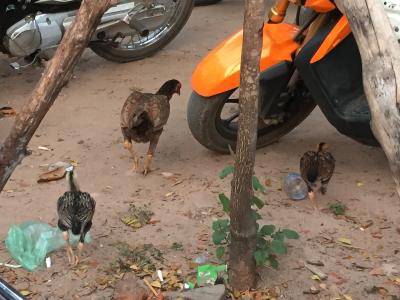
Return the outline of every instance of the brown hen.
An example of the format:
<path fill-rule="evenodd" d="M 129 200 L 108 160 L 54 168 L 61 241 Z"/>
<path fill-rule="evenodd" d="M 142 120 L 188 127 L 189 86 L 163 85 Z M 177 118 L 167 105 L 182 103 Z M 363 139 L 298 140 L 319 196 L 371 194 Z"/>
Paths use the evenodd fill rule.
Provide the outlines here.
<path fill-rule="evenodd" d="M 308 187 L 308 193 L 310 200 L 312 200 L 316 209 L 317 207 L 315 196 L 314 189 L 317 188 L 319 183 L 320 183 L 319 191 L 324 195 L 327 191 L 327 186 L 333 174 L 335 167 L 335 160 L 332 154 L 328 150 L 328 145 L 325 143 L 319 143 L 316 151 L 307 151 L 302 157 L 300 161 L 300 169 L 301 175 L 303 179 L 306 183 Z"/>
<path fill-rule="evenodd" d="M 174 79 L 168 81 L 163 84 L 156 94 L 146 93 L 142 93 L 138 91 L 134 91 L 127 99 L 124 104 L 121 113 L 121 127 L 124 138 L 124 148 L 130 152 L 134 161 L 133 170 L 139 171 L 139 158 L 133 147 L 132 142 L 143 143 L 150 143 L 143 171 L 145 175 L 149 172 L 155 150 L 164 127 L 168 120 L 170 112 L 170 100 L 175 93 L 180 95 L 181 83 Z"/>

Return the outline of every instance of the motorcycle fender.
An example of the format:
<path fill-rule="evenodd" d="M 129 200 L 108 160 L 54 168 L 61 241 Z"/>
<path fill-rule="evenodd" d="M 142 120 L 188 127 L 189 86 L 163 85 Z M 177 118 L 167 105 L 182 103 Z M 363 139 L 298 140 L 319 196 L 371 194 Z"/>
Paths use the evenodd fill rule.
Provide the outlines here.
<path fill-rule="evenodd" d="M 332 30 L 325 39 L 317 51 L 312 58 L 310 63 L 313 63 L 317 62 L 323 58 L 328 54 L 349 35 L 352 31 L 348 21 L 346 17 L 342 16 L 341 18 Z"/>
<path fill-rule="evenodd" d="M 209 53 L 198 65 L 192 76 L 192 88 L 198 94 L 204 97 L 210 97 L 239 87 L 240 83 L 240 70 L 241 56 L 243 37 L 243 32 L 239 31 L 223 42 Z M 269 24 L 265 23 L 263 31 L 263 42 L 262 53 L 260 63 L 260 70 L 263 71 L 281 62 L 285 61 L 292 62 L 292 56 L 300 46 L 299 44 L 294 41 L 294 37 L 298 31 L 298 27 L 291 24 Z"/>
<path fill-rule="evenodd" d="M 322 13 L 328 12 L 335 9 L 336 8 L 334 4 L 333 4 L 331 0 L 306 0 L 305 5 L 305 7 L 312 9 L 317 12 Z"/>

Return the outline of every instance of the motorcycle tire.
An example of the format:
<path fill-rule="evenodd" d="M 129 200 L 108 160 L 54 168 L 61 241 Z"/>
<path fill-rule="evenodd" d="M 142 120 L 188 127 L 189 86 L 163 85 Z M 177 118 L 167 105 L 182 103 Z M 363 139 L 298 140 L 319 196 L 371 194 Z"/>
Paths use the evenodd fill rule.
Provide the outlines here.
<path fill-rule="evenodd" d="M 178 0 L 183 2 L 182 10 L 176 21 L 165 35 L 163 35 L 157 40 L 147 46 L 143 48 L 137 49 L 123 49 L 113 46 L 112 44 L 100 42 L 92 42 L 89 46 L 96 54 L 110 61 L 121 63 L 124 63 L 143 59 L 147 57 L 151 56 L 157 52 L 164 47 L 173 40 L 182 29 L 187 22 L 191 14 L 194 4 L 194 0 Z"/>
<path fill-rule="evenodd" d="M 193 135 L 198 142 L 210 150 L 221 153 L 230 153 L 229 147 L 235 150 L 236 146 L 237 132 L 231 133 L 221 129 L 220 125 L 221 119 L 219 116 L 224 105 L 234 91 L 230 91 L 210 97 L 202 97 L 194 91 L 189 99 L 188 106 L 187 115 L 189 127 Z M 279 125 L 274 125 L 268 130 L 263 129 L 258 131 L 257 148 L 261 148 L 275 142 L 298 126 L 302 121 L 306 119 L 316 106 L 315 102 L 311 98 L 305 99 L 292 99 L 293 103 L 296 103 L 297 107 L 290 119 Z"/>
<path fill-rule="evenodd" d="M 203 6 L 215 4 L 220 2 L 223 0 L 195 0 L 195 6 Z"/>

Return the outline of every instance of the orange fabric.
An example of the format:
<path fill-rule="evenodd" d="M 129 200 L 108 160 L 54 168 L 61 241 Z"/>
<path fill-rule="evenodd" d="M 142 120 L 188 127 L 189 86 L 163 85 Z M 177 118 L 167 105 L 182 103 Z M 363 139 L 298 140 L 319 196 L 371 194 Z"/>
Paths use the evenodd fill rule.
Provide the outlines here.
<path fill-rule="evenodd" d="M 306 0 L 305 5 L 305 7 L 312 9 L 317 12 L 323 13 L 326 12 L 333 10 L 336 8 L 334 4 L 329 0 Z"/>
<path fill-rule="evenodd" d="M 240 84 L 240 69 L 243 32 L 239 31 L 223 42 L 209 53 L 198 65 L 192 76 L 192 87 L 195 92 L 204 97 L 208 97 L 237 88 Z M 262 71 L 282 61 L 292 61 L 292 55 L 300 46 L 292 39 L 298 31 L 297 26 L 290 24 L 269 24 L 265 23 L 263 31 L 263 46 L 260 64 L 260 69 Z"/>
<path fill-rule="evenodd" d="M 311 59 L 310 63 L 314 63 L 320 60 L 324 57 L 341 42 L 351 33 L 351 28 L 347 19 L 344 15 L 341 18 L 332 30 L 325 39 L 317 51 Z"/>

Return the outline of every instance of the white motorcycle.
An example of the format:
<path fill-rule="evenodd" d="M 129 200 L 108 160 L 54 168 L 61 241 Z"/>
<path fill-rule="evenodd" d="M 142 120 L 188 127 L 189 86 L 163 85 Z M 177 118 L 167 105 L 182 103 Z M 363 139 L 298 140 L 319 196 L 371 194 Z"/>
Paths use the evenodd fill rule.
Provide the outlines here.
<path fill-rule="evenodd" d="M 118 62 L 127 62 L 141 59 L 153 54 L 166 45 L 176 36 L 185 25 L 191 14 L 194 2 L 193 0 L 139 0 L 135 1 L 121 0 L 104 14 L 98 27 L 92 37 L 89 46 L 95 53 L 108 60 Z M 16 69 L 32 64 L 39 59 L 48 59 L 61 41 L 64 34 L 71 25 L 80 6 L 82 0 L 0 0 L 0 51 L 12 57 L 25 59 L 27 65 L 21 65 L 16 62 L 10 64 Z"/>

